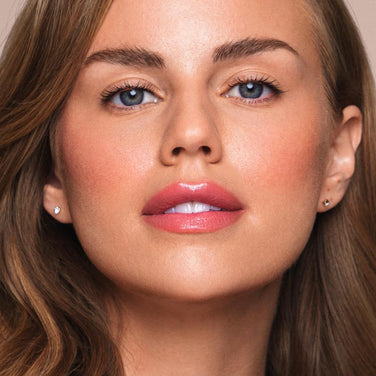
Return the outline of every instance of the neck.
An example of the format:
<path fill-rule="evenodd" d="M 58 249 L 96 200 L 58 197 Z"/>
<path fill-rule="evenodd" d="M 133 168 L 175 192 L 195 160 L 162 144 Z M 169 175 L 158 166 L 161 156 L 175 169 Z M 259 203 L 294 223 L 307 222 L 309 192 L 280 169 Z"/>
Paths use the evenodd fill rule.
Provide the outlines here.
<path fill-rule="evenodd" d="M 279 294 L 280 281 L 279 280 L 261 289 L 204 301 L 194 302 L 178 301 L 165 298 L 133 294 L 122 295 L 121 313 L 124 323 L 123 330 L 119 331 L 118 342 L 127 376 L 153 376 L 172 375 L 195 376 L 261 376 L 265 374 L 265 368 L 268 340 Z"/>

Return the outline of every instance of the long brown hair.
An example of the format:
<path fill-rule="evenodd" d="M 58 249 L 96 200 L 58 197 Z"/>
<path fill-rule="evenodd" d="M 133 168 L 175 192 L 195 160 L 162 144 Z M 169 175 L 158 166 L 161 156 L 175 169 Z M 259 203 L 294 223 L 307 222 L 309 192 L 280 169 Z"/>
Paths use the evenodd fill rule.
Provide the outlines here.
<path fill-rule="evenodd" d="M 122 363 L 106 322 L 107 313 L 103 306 L 108 283 L 86 257 L 70 225 L 61 225 L 42 210 L 43 187 L 52 168 L 51 135 L 92 41 L 111 4 L 112 0 L 29 0 L 17 21 L 5 47 L 0 63 L 0 335 L 0 376 L 123 375 Z M 348 192 L 340 205 L 329 212 L 318 216 L 310 241 L 297 262 L 285 275 L 276 316 L 270 339 L 267 364 L 267 375 L 348 376 L 376 374 L 376 197 L 376 131 L 374 85 L 364 50 L 353 22 L 341 0 L 305 0 L 317 48 L 321 56 L 328 98 L 334 114 L 338 116 L 346 105 L 355 104 L 361 109 L 364 117 L 363 141 L 357 154 L 356 172 Z"/>
<path fill-rule="evenodd" d="M 106 314 L 102 307 L 104 298 L 102 288 L 106 287 L 106 281 L 87 259 L 76 238 L 72 227 L 58 224 L 42 210 L 43 186 L 51 170 L 50 131 L 55 123 L 77 76 L 90 44 L 111 4 L 111 0 L 30 0 L 15 23 L 2 55 L 0 69 L 0 280 L 0 376 L 79 375 L 122 375 L 121 362 L 107 326 Z"/>
<path fill-rule="evenodd" d="M 355 173 L 347 193 L 339 205 L 327 213 L 318 215 L 309 242 L 296 264 L 285 274 L 280 296 L 278 309 L 270 339 L 267 375 L 303 375 L 308 376 L 335 375 L 348 376 L 376 374 L 376 130 L 375 85 L 364 48 L 357 29 L 347 9 L 341 0 L 305 0 L 305 11 L 312 24 L 312 34 L 321 59 L 327 97 L 331 106 L 333 118 L 339 118 L 344 107 L 354 104 L 360 108 L 363 116 L 363 140 L 357 152 Z"/>

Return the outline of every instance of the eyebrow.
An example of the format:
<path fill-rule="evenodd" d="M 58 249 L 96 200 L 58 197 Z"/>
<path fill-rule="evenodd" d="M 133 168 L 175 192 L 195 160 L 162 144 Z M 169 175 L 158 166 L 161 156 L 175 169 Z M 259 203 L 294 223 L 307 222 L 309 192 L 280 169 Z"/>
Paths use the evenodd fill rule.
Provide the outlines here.
<path fill-rule="evenodd" d="M 278 49 L 284 49 L 292 53 L 297 56 L 299 56 L 298 52 L 295 49 L 285 42 L 277 39 L 273 39 L 267 38 L 263 39 L 253 38 L 246 38 L 238 41 L 230 42 L 226 43 L 216 48 L 213 54 L 212 58 L 214 63 L 221 62 L 227 60 L 235 59 L 245 57 L 266 51 L 272 51 Z"/>
<path fill-rule="evenodd" d="M 96 52 L 88 57 L 84 63 L 84 67 L 95 62 L 104 62 L 128 66 L 135 66 L 157 68 L 164 68 L 165 66 L 164 59 L 158 54 L 148 50 L 141 48 L 125 48 L 107 49 L 100 51 Z"/>
<path fill-rule="evenodd" d="M 161 69 L 166 67 L 163 57 L 159 54 L 155 52 L 147 50 L 143 48 L 135 47 L 137 48 L 125 48 L 105 49 L 94 53 L 85 60 L 84 67 L 96 62 L 103 62 L 127 66 L 133 66 L 157 68 Z M 214 63 L 245 57 L 266 51 L 270 51 L 278 49 L 285 49 L 297 56 L 299 56 L 298 52 L 286 42 L 276 39 L 270 39 L 246 38 L 238 41 L 228 42 L 215 48 L 212 58 Z"/>

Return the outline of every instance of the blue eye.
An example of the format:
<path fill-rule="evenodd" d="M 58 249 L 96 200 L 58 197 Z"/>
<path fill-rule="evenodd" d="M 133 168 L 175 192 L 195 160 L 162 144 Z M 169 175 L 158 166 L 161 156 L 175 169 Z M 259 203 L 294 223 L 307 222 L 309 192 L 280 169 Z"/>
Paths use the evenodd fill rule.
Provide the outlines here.
<path fill-rule="evenodd" d="M 116 93 L 110 98 L 110 102 L 120 107 L 131 107 L 140 105 L 148 103 L 157 103 L 157 97 L 147 90 L 142 88 L 131 88 L 131 89 L 123 91 Z"/>
<path fill-rule="evenodd" d="M 240 83 L 235 85 L 227 92 L 226 97 L 237 97 L 248 100 L 263 99 L 272 96 L 276 90 L 266 84 L 258 82 L 246 82 L 244 83 Z"/>

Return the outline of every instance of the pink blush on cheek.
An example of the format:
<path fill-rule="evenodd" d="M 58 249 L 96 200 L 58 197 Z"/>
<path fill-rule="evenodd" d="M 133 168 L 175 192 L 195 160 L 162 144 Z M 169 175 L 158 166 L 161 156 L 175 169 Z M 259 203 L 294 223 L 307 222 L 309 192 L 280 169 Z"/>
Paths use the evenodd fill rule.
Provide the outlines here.
<path fill-rule="evenodd" d="M 284 137 L 280 134 L 271 135 L 264 144 L 258 145 L 254 145 L 252 160 L 250 155 L 245 158 L 254 162 L 250 165 L 245 159 L 242 164 L 245 171 L 244 176 L 247 185 L 257 187 L 257 190 L 264 192 L 263 197 L 268 200 L 268 194 L 275 194 L 286 200 L 293 201 L 295 197 L 299 197 L 303 194 L 307 194 L 307 199 L 311 200 L 318 195 L 321 186 L 322 176 L 326 165 L 323 163 L 325 152 L 321 139 L 318 135 L 314 135 L 306 129 L 306 133 L 294 139 L 288 137 Z"/>
<path fill-rule="evenodd" d="M 124 182 L 122 189 L 128 184 L 130 178 L 144 178 L 146 172 L 153 164 L 151 153 L 152 148 L 149 143 L 148 139 L 139 135 L 131 135 L 127 133 L 127 129 L 124 125 L 109 121 L 106 116 L 100 114 L 95 117 L 88 111 L 81 111 L 75 107 L 86 107 L 74 96 L 66 109 L 66 113 L 58 127 L 57 138 L 59 157 L 62 163 L 64 176 L 70 187 L 78 185 L 85 190 L 92 190 L 92 195 L 96 192 L 108 195 Z"/>
<path fill-rule="evenodd" d="M 60 150 L 64 184 L 68 198 L 71 203 L 71 207 L 74 213 L 76 205 L 101 205 L 101 201 L 109 196 L 113 196 L 116 190 L 120 189 L 121 182 L 127 174 L 133 161 L 126 160 L 126 156 L 122 153 L 117 152 L 113 143 L 105 141 L 104 136 L 88 135 L 82 136 L 78 134 L 72 134 L 70 128 L 62 129 L 61 136 Z"/>
<path fill-rule="evenodd" d="M 294 183 L 295 180 L 299 181 L 308 179 L 318 168 L 317 150 L 312 147 L 312 143 L 309 141 L 304 144 L 295 145 L 299 147 L 293 148 L 277 147 L 274 150 L 278 158 L 274 159 L 269 167 L 271 174 L 269 175 L 271 180 L 277 181 L 287 186 Z"/>

